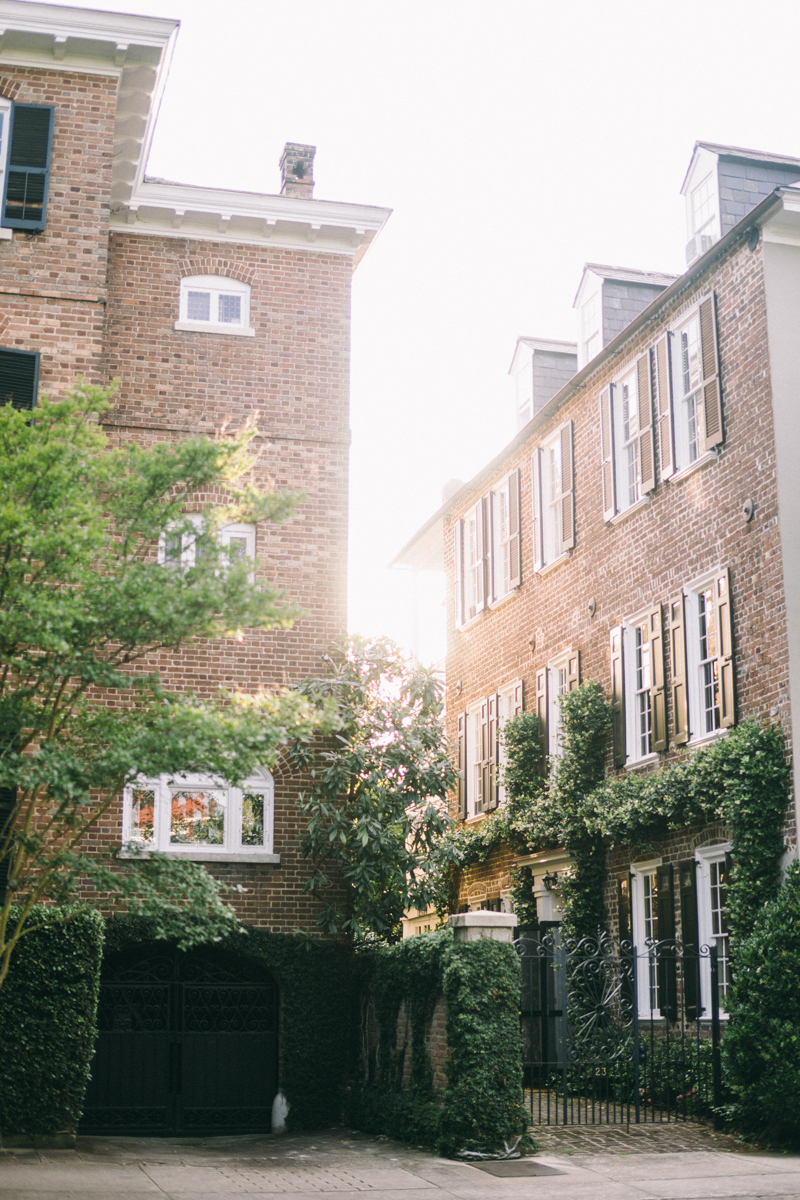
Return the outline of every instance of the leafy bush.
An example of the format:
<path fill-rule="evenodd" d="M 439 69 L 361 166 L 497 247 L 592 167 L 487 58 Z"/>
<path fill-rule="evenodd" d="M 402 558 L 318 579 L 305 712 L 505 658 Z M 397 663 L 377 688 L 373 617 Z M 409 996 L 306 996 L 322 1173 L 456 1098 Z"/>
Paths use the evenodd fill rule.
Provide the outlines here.
<path fill-rule="evenodd" d="M 3 1134 L 43 1135 L 75 1130 L 80 1116 L 96 1037 L 96 1016 L 103 937 L 103 920 L 94 910 L 77 906 L 48 907 L 45 927 L 33 929 L 44 914 L 34 907 L 28 926 L 33 930 L 20 941 L 0 996 L 0 1128 Z"/>
<path fill-rule="evenodd" d="M 727 1083 L 736 1098 L 728 1113 L 745 1131 L 786 1146 L 800 1146 L 800 864 L 794 862 L 776 898 L 764 906 L 749 937 L 738 941 L 734 978 L 726 1001 L 730 1019 L 722 1049 Z"/>

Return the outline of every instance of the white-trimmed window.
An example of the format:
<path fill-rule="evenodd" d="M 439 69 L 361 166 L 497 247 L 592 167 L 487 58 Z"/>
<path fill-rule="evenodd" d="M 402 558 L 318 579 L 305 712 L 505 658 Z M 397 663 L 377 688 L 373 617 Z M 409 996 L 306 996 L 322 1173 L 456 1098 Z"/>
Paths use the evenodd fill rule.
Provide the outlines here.
<path fill-rule="evenodd" d="M 667 749 L 665 684 L 664 679 L 663 617 L 661 604 L 637 615 L 610 631 L 610 658 L 612 693 L 612 727 L 615 765 L 620 767 L 647 759 L 653 754 Z"/>
<path fill-rule="evenodd" d="M 694 464 L 705 460 L 724 440 L 717 342 L 715 299 L 712 293 L 676 322 L 670 332 L 661 338 L 655 348 L 656 417 L 658 429 L 659 465 L 661 477 L 665 479 L 692 468 Z"/>
<path fill-rule="evenodd" d="M 236 279 L 219 276 L 194 276 L 181 279 L 179 317 L 174 326 L 175 330 L 249 336 L 254 336 L 254 331 L 250 326 L 250 286 Z"/>
<path fill-rule="evenodd" d="M 254 859 L 273 861 L 274 795 L 273 779 L 269 771 L 261 771 L 238 788 L 204 775 L 162 776 L 156 779 L 142 778 L 125 788 L 123 800 L 123 845 L 129 850 L 150 850 L 188 857 L 198 861 Z"/>
<path fill-rule="evenodd" d="M 629 365 L 616 381 L 601 392 L 601 446 L 603 502 L 605 519 L 610 520 L 629 509 L 655 487 L 655 461 L 652 416 L 650 356 L 648 352 Z"/>
<path fill-rule="evenodd" d="M 520 473 L 518 467 L 481 499 L 454 525 L 455 585 L 455 624 L 458 629 L 473 619 L 488 606 L 503 598 L 521 584 L 520 503 Z"/>
<path fill-rule="evenodd" d="M 506 799 L 502 785 L 502 769 L 505 762 L 501 733 L 505 720 L 523 711 L 523 681 L 518 679 L 473 705 L 458 717 L 458 734 L 459 812 L 463 819 L 496 809 Z"/>
<path fill-rule="evenodd" d="M 177 529 L 173 531 L 168 530 L 159 537 L 158 560 L 160 565 L 172 568 L 188 568 L 196 565 L 198 550 L 196 536 L 192 531 Z M 255 558 L 255 526 L 251 524 L 232 524 L 219 529 L 217 536 L 220 546 L 225 549 L 225 557 L 229 563 Z M 185 518 L 200 533 L 203 528 L 203 514 L 187 514 Z"/>
<path fill-rule="evenodd" d="M 567 421 L 545 442 L 534 450 L 531 461 L 532 525 L 534 570 L 539 571 L 555 562 L 575 545 L 575 509 L 573 455 L 573 421 Z"/>
<path fill-rule="evenodd" d="M 562 722 L 560 698 L 580 685 L 580 651 L 571 649 L 565 652 L 547 666 L 536 672 L 536 704 L 537 724 L 540 747 L 543 756 L 558 756 L 561 752 L 561 730 Z"/>
<path fill-rule="evenodd" d="M 584 365 L 602 350 L 601 311 L 601 293 L 597 290 L 583 305 L 581 309 L 581 337 L 582 365 Z"/>
<path fill-rule="evenodd" d="M 717 209 L 713 174 L 709 174 L 692 191 L 690 195 L 690 204 L 692 233 L 697 234 L 704 232 L 713 235 L 715 231 L 715 221 L 717 213 Z"/>
<path fill-rule="evenodd" d="M 488 508 L 491 518 L 490 577 L 490 603 L 502 599 L 521 583 L 520 506 L 520 474 L 517 468 L 493 490 L 488 499 Z"/>
<path fill-rule="evenodd" d="M 674 946 L 676 936 L 675 913 L 675 864 L 662 864 L 661 859 L 632 864 L 630 870 L 631 930 L 632 940 L 637 952 L 638 1006 L 640 1017 L 647 1019 L 669 1018 L 674 1021 L 677 1016 L 679 994 Z M 659 954 L 655 944 L 660 942 L 665 944 Z"/>
<path fill-rule="evenodd" d="M 732 726 L 735 720 L 732 639 L 732 620 L 729 570 L 720 569 L 698 583 L 687 586 L 671 605 L 671 627 L 673 704 L 677 743 L 702 740 Z"/>
<path fill-rule="evenodd" d="M 698 930 L 700 946 L 716 946 L 718 955 L 718 1002 L 720 1010 L 730 984 L 730 942 L 727 918 L 728 858 L 731 844 L 720 844 L 696 850 L 697 872 Z M 700 983 L 703 1009 L 710 1014 L 711 1000 L 711 976 L 709 963 L 706 959 L 701 961 Z"/>

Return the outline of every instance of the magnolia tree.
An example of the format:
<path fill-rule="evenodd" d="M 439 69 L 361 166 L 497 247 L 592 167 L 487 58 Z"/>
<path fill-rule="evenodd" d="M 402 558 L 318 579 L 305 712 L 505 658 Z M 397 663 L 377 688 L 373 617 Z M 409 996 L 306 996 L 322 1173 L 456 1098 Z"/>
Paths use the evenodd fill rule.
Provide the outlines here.
<path fill-rule="evenodd" d="M 402 913 L 410 907 L 425 909 L 435 896 L 427 869 L 430 853 L 448 824 L 447 796 L 456 782 L 442 726 L 442 687 L 434 673 L 404 655 L 390 640 L 352 638 L 329 661 L 330 673 L 324 678 L 307 681 L 300 689 L 323 715 L 333 703 L 338 727 L 314 766 L 306 746 L 295 746 L 295 760 L 311 770 L 313 785 L 302 801 L 307 828 L 303 850 L 314 866 L 305 888 L 320 901 L 319 926 L 329 933 L 344 931 L 393 941 L 399 934 Z M 344 880 L 344 895 L 333 886 L 334 880 Z"/>
<path fill-rule="evenodd" d="M 329 710 L 296 693 L 220 693 L 210 699 L 168 692 L 146 662 L 156 651 L 172 651 L 203 638 L 243 638 L 243 630 L 290 626 L 295 611 L 276 589 L 251 579 L 252 563 L 228 562 L 214 533 L 232 521 L 284 520 L 293 512 L 294 498 L 260 491 L 247 478 L 255 462 L 247 448 L 253 432 L 143 447 L 133 443 L 111 450 L 97 420 L 111 405 L 112 393 L 80 383 L 59 403 L 43 399 L 34 416 L 0 405 L 0 796 L 0 878 L 6 881 L 0 914 L 0 985 L 5 978 L 15 945 L 49 918 L 47 902 L 69 902 L 89 880 L 108 901 L 151 917 L 155 936 L 175 936 L 183 946 L 222 935 L 238 924 L 221 886 L 200 865 L 155 854 L 129 861 L 87 850 L 88 841 L 122 787 L 137 776 L 207 772 L 236 785 L 258 766 L 272 766 L 282 744 L 303 744 L 328 718 Z M 156 561 L 159 541 L 194 539 L 193 566 L 166 569 Z M 200 529 L 184 514 L 188 497 L 213 488 L 226 502 L 204 510 Z"/>

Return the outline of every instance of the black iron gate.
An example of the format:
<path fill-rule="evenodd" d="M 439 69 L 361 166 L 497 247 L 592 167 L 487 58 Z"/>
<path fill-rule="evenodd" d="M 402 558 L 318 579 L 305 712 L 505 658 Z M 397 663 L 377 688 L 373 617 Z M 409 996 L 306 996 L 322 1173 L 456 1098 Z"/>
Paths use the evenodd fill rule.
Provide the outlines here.
<path fill-rule="evenodd" d="M 533 1124 L 623 1124 L 701 1119 L 712 1116 L 721 1103 L 720 1044 L 720 969 L 717 946 L 687 947 L 676 941 L 651 942 L 642 948 L 604 936 L 567 944 L 557 933 L 539 938 L 521 937 L 515 944 L 522 966 L 522 1001 L 521 1014 L 525 1095 Z"/>
<path fill-rule="evenodd" d="M 188 952 L 150 947 L 136 954 L 109 955 L 104 965 L 98 1014 L 99 1036 L 81 1124 L 81 1132 L 151 1135 L 199 1134 L 268 1131 L 271 1126 L 271 1107 L 277 1088 L 277 1041 L 278 997 L 274 982 L 259 964 L 207 948 Z"/>

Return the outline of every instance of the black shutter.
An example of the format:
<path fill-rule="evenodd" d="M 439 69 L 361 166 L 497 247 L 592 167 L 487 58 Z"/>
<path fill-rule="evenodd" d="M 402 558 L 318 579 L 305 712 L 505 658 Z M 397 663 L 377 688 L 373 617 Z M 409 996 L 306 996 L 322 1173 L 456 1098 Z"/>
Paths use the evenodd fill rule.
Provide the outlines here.
<path fill-rule="evenodd" d="M 458 715 L 457 728 L 457 802 L 459 816 L 465 820 L 468 814 L 467 777 L 467 732 L 468 714 L 465 712 Z"/>
<path fill-rule="evenodd" d="M 622 625 L 610 629 L 610 664 L 612 707 L 612 734 L 614 763 L 615 767 L 624 767 L 627 759 L 624 681 L 623 643 L 623 634 Z"/>
<path fill-rule="evenodd" d="M 0 848 L 4 842 L 6 834 L 6 824 L 13 810 L 16 800 L 16 788 L 0 788 Z M 0 861 L 0 904 L 4 903 L 10 863 L 10 859 L 7 854 Z"/>
<path fill-rule="evenodd" d="M 700 981 L 699 933 L 696 861 L 692 859 L 678 864 L 681 916 L 681 939 L 683 947 L 683 984 L 685 1016 L 687 1020 L 694 1021 L 702 1014 Z"/>
<path fill-rule="evenodd" d="M 8 349 L 0 349 L 0 403 L 11 403 L 15 409 L 30 410 L 36 406 L 38 389 L 39 363 L 40 357 L 38 353 Z"/>
<path fill-rule="evenodd" d="M 676 986 L 676 958 L 674 946 L 675 932 L 675 916 L 673 882 L 674 873 L 672 863 L 657 868 L 657 893 L 658 937 L 659 943 L 668 942 L 668 947 L 659 946 L 657 970 L 658 996 L 658 1007 L 662 1016 L 673 1022 L 677 1019 Z"/>
<path fill-rule="evenodd" d="M 48 105 L 16 104 L 12 106 L 10 129 L 10 148 L 3 206 L 2 226 L 33 231 L 44 230 L 50 167 L 54 108 Z"/>
<path fill-rule="evenodd" d="M 626 874 L 618 880 L 619 932 L 619 940 L 632 942 L 631 901 L 631 881 L 630 874 Z"/>

